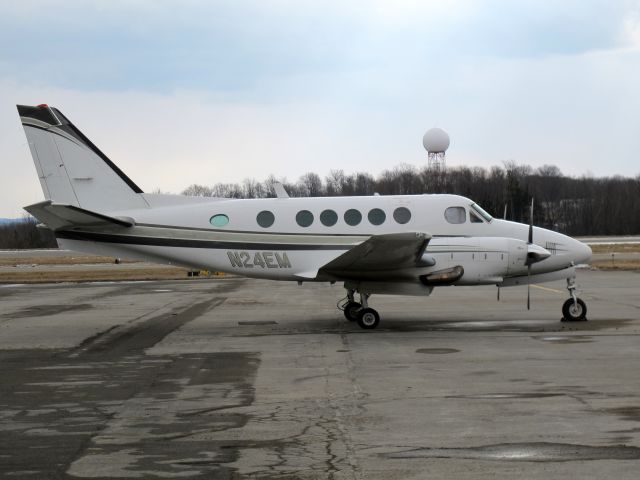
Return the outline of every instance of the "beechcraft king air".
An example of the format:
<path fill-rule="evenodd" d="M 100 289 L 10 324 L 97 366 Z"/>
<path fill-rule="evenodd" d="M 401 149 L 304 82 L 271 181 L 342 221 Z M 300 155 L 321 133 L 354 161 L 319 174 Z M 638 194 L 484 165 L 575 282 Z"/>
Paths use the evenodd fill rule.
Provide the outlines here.
<path fill-rule="evenodd" d="M 17 107 L 46 200 L 24 208 L 54 232 L 60 247 L 70 250 L 234 273 L 253 278 L 305 282 L 342 282 L 347 293 L 340 305 L 347 319 L 368 330 L 378 326 L 380 315 L 368 305 L 371 294 L 429 296 L 436 287 L 448 286 L 495 285 L 502 287 L 566 279 L 569 296 L 562 309 L 565 320 L 585 320 L 586 304 L 576 296 L 575 266 L 590 261 L 591 251 L 587 245 L 557 232 L 492 217 L 470 199 L 455 195 L 409 195 L 313 198 L 289 198 L 280 186 L 277 198 L 263 199 L 207 198 L 145 193 L 57 109 L 42 105 Z"/>

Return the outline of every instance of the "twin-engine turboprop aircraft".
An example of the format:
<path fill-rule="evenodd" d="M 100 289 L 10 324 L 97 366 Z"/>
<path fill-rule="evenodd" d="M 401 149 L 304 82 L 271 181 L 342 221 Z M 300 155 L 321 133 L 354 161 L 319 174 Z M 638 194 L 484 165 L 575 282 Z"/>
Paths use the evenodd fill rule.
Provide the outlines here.
<path fill-rule="evenodd" d="M 496 285 L 500 287 L 567 279 L 568 298 L 562 309 L 565 320 L 585 320 L 586 304 L 575 293 L 575 265 L 590 261 L 591 248 L 558 232 L 494 218 L 468 198 L 454 195 L 416 195 L 310 198 L 289 198 L 280 186 L 277 199 L 237 199 L 193 197 L 145 193 L 131 180 L 56 108 L 41 106 L 17 106 L 46 200 L 24 208 L 53 231 L 61 247 L 71 250 L 235 273 L 249 277 L 292 281 L 343 282 L 347 294 L 340 306 L 347 319 L 368 330 L 377 327 L 380 315 L 368 305 L 371 294 L 428 296 L 438 286 L 463 285 Z"/>

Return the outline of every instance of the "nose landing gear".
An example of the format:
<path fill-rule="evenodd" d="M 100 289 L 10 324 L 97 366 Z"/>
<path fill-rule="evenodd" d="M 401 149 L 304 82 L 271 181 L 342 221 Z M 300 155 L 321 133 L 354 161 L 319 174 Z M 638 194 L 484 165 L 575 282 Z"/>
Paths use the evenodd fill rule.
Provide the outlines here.
<path fill-rule="evenodd" d="M 567 289 L 571 297 L 563 304 L 562 309 L 563 316 L 562 321 L 572 322 L 573 321 L 586 321 L 587 308 L 585 302 L 581 299 L 577 297 L 576 292 L 575 277 L 567 278 Z"/>

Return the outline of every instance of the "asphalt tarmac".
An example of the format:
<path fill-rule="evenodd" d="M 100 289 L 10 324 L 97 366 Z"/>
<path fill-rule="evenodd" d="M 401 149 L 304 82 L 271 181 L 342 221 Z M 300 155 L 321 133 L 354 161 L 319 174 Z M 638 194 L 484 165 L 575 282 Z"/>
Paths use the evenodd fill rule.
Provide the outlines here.
<path fill-rule="evenodd" d="M 340 286 L 282 283 L 235 278 L 183 281 L 0 286 L 0 475 L 4 478 L 136 478 L 393 479 L 598 478 L 637 479 L 640 473 L 640 275 L 635 272 L 604 272 L 580 270 L 578 280 L 589 309 L 587 323 L 560 323 L 560 308 L 567 295 L 562 281 L 532 287 L 532 311 L 526 311 L 526 288 L 502 289 L 500 303 L 493 287 L 444 287 L 428 298 L 372 296 L 370 302 L 382 315 L 379 329 L 367 332 L 346 321 L 335 305 L 345 292 Z"/>

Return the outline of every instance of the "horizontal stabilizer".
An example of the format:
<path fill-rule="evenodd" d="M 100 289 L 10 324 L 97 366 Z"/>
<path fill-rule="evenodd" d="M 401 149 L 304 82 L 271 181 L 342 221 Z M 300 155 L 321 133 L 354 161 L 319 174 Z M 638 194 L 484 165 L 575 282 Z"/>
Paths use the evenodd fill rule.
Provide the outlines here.
<path fill-rule="evenodd" d="M 129 218 L 125 219 L 112 217 L 70 205 L 53 204 L 50 200 L 38 203 L 23 208 L 54 231 L 62 230 L 77 227 L 107 227 L 105 226 L 132 227 L 134 224 L 134 220 Z"/>

